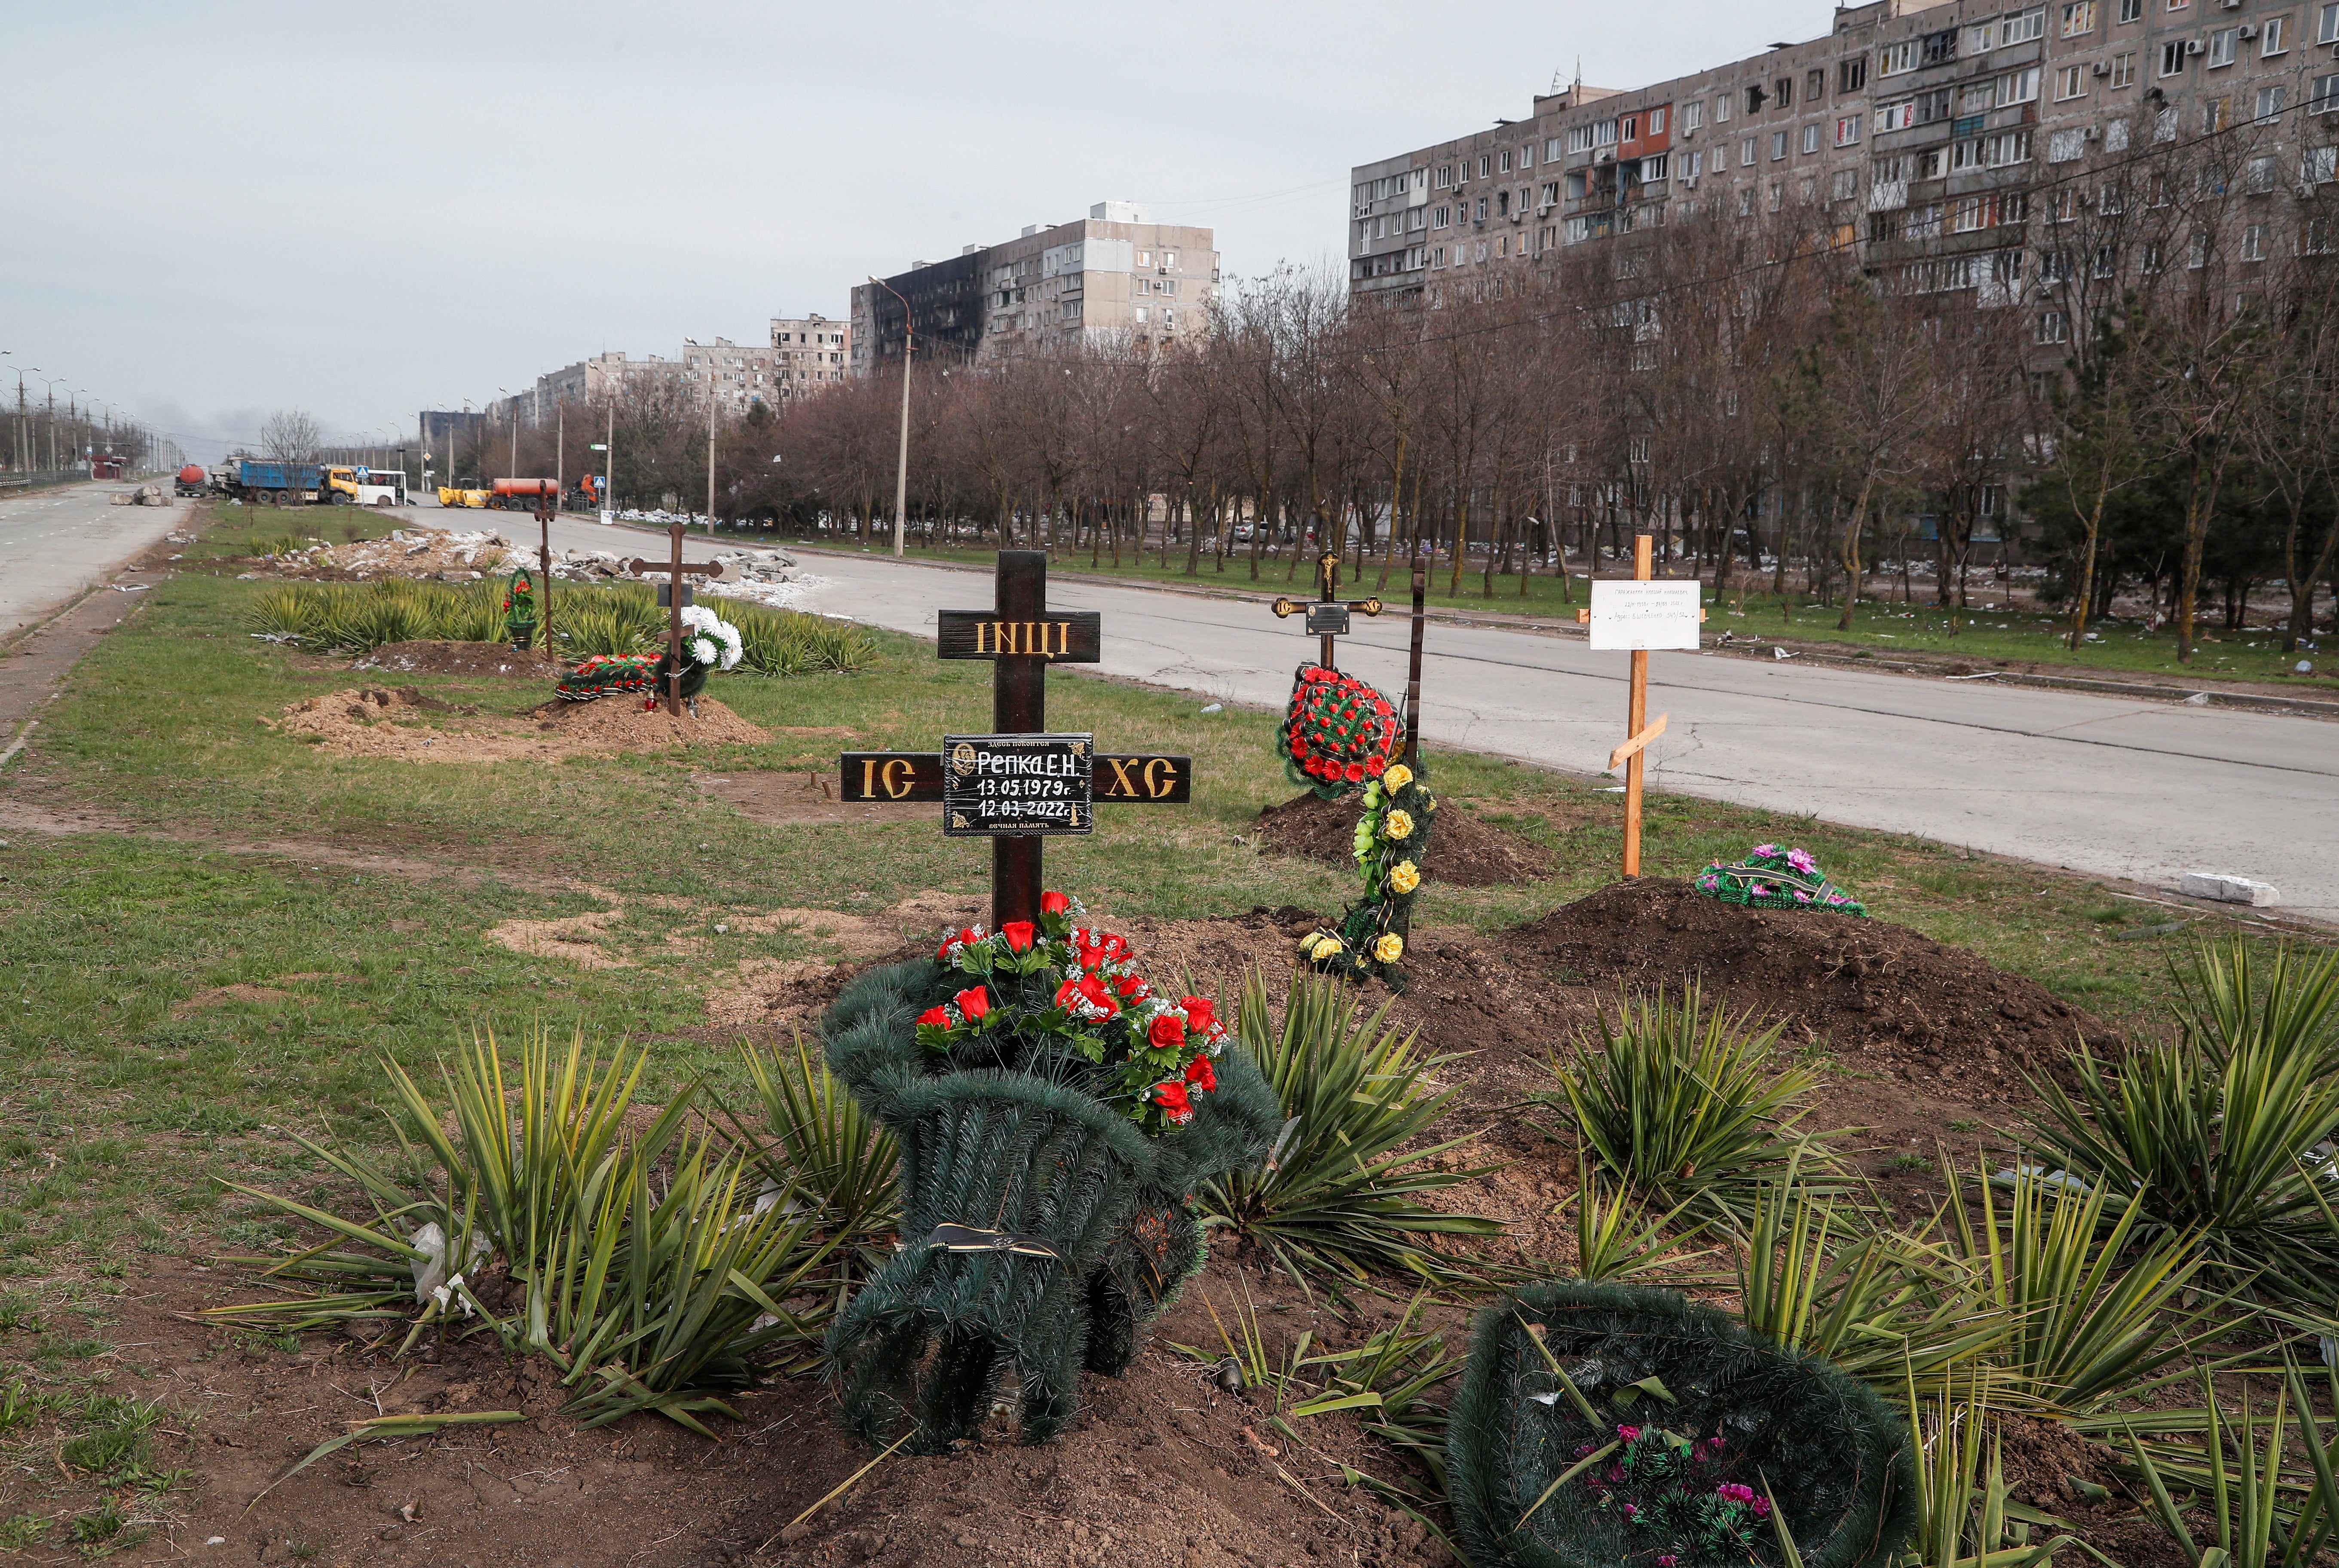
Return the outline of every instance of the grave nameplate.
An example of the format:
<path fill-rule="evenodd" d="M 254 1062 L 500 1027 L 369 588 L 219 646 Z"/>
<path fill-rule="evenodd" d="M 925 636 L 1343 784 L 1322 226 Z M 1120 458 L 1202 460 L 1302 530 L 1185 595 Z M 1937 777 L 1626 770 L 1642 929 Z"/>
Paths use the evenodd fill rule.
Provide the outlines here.
<path fill-rule="evenodd" d="M 1093 736 L 1089 735 L 1051 734 L 946 735 L 942 748 L 945 836 L 1053 835 L 1091 833 L 1093 826 Z"/>

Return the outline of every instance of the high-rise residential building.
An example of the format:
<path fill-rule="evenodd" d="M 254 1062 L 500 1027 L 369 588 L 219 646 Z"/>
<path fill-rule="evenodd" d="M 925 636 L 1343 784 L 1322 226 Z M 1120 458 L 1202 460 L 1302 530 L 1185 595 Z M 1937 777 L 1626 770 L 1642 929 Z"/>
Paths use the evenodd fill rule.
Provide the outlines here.
<path fill-rule="evenodd" d="M 845 379 L 851 368 L 852 337 L 850 324 L 814 314 L 804 318 L 773 318 L 770 322 L 771 370 L 778 399 L 806 397 Z"/>
<path fill-rule="evenodd" d="M 1445 281 L 1521 269 L 1566 248 L 1659 225 L 1709 222 L 1784 211 L 1817 212 L 1831 242 L 1854 249 L 1870 271 L 1924 264 L 1930 286 L 1974 286 L 2014 296 L 2032 246 L 2031 278 L 2073 261 L 2047 247 L 2045 226 L 2127 195 L 2116 182 L 2107 197 L 2089 175 L 2163 143 L 2199 144 L 2197 178 L 2267 200 L 2266 216 L 2239 227 L 2232 243 L 2245 262 L 2269 251 L 2283 222 L 2279 199 L 2309 200 L 2333 178 L 2339 132 L 2339 5 L 2324 0 L 2052 0 L 2047 4 L 1876 2 L 1837 9 L 1828 35 L 1628 92 L 1569 85 L 1535 98 L 1527 116 L 1353 169 L 1347 251 L 1354 294 L 1440 289 Z M 2295 242 L 2309 251 L 2332 247 L 2319 228 Z M 2149 251 L 2117 265 L 2157 264 Z"/>
<path fill-rule="evenodd" d="M 901 353 L 906 318 L 922 344 L 941 353 L 981 360 L 1050 350 L 1114 336 L 1163 343 L 1203 330 L 1219 280 L 1214 232 L 1205 227 L 1155 223 L 1142 204 L 1105 201 L 1092 207 L 1089 217 L 1058 225 L 1028 225 L 1017 238 L 992 246 L 971 245 L 946 261 L 921 261 L 881 285 L 861 284 L 853 292 L 852 369 L 863 374 Z"/>
<path fill-rule="evenodd" d="M 851 327 L 815 313 L 803 318 L 770 318 L 768 344 L 739 344 L 720 336 L 706 343 L 686 338 L 676 356 L 633 359 L 621 350 L 600 353 L 537 378 L 533 388 L 488 404 L 480 417 L 532 427 L 552 418 L 560 407 L 598 406 L 614 392 L 629 396 L 664 388 L 698 403 L 710 393 L 734 413 L 743 413 L 758 401 L 773 406 L 805 397 L 844 380 L 850 369 Z"/>

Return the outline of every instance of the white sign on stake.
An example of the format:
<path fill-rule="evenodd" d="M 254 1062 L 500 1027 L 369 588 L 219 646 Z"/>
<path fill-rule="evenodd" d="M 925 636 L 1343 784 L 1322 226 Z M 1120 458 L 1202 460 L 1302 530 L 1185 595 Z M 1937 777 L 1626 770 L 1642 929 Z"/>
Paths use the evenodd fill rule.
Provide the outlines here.
<path fill-rule="evenodd" d="M 1694 578 L 1675 580 L 1594 580 L 1590 586 L 1589 645 L 1594 651 L 1637 651 L 1655 649 L 1695 649 L 1698 646 L 1702 584 Z"/>

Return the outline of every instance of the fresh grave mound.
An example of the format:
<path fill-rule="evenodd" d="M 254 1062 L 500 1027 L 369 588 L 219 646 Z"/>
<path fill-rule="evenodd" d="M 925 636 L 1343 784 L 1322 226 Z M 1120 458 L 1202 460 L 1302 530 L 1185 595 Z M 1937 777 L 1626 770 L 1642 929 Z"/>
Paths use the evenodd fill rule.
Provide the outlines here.
<path fill-rule="evenodd" d="M 1537 953 L 1566 981 L 1646 989 L 1702 978 L 1708 998 L 1788 1022 L 1789 1040 L 1825 1037 L 1839 1050 L 1876 1060 L 1903 1076 L 1962 1080 L 1970 1088 L 2018 1090 L 2021 1073 L 2060 1069 L 2067 1050 L 2084 1040 L 2099 1053 L 2125 1049 L 2117 1031 L 2031 981 L 1999 971 L 1977 956 L 1885 922 L 1817 911 L 1752 910 L 1700 895 L 1686 882 L 1646 879 L 1611 885 L 1509 933 L 1515 945 Z"/>
<path fill-rule="evenodd" d="M 548 664 L 540 652 L 515 654 L 508 643 L 417 640 L 382 645 L 350 666 L 353 670 L 439 674 L 478 677 L 541 679 L 556 666 Z"/>
<path fill-rule="evenodd" d="M 568 755 L 652 751 L 681 745 L 748 745 L 767 743 L 771 736 L 709 695 L 697 698 L 697 716 L 644 710 L 637 701 L 610 700 L 581 705 L 550 701 L 518 715 L 487 714 L 473 706 L 449 705 L 410 686 L 349 688 L 304 700 L 264 725 L 343 755 L 392 757 L 406 761 L 473 763 L 515 760 L 549 761 Z"/>
<path fill-rule="evenodd" d="M 1455 886 L 1477 887 L 1535 880 L 1548 873 L 1552 857 L 1544 846 L 1468 815 L 1456 802 L 1440 801 L 1435 834 L 1425 867 L 1426 880 Z M 1363 810 L 1356 797 L 1324 800 L 1310 791 L 1279 805 L 1263 808 L 1258 818 L 1258 834 L 1270 850 L 1349 868 L 1355 865 L 1355 833 Z"/>

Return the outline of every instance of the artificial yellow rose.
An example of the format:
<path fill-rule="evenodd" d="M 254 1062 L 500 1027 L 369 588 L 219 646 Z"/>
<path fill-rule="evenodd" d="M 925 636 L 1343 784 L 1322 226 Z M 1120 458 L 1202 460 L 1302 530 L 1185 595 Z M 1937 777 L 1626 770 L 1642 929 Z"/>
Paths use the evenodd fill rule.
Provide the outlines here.
<path fill-rule="evenodd" d="M 1383 963 L 1393 963 L 1402 955 L 1405 944 L 1401 936 L 1392 932 L 1380 937 L 1375 944 L 1373 952 L 1377 959 Z"/>
<path fill-rule="evenodd" d="M 1392 795 L 1411 782 L 1414 776 L 1410 769 L 1404 764 L 1400 764 L 1387 769 L 1382 779 L 1383 787 Z"/>
<path fill-rule="evenodd" d="M 1339 938 L 1327 934 L 1319 934 L 1308 944 L 1308 956 L 1318 961 L 1338 954 L 1343 945 Z"/>
<path fill-rule="evenodd" d="M 1385 819 L 1383 830 L 1387 838 L 1394 841 L 1400 841 L 1411 836 L 1415 824 L 1412 816 L 1403 810 L 1396 810 L 1389 813 Z"/>
<path fill-rule="evenodd" d="M 1416 889 L 1420 882 L 1420 874 L 1416 866 L 1411 861 L 1405 861 L 1393 867 L 1389 873 L 1389 884 L 1398 894 L 1409 894 Z"/>

